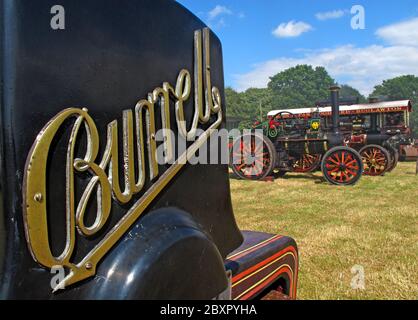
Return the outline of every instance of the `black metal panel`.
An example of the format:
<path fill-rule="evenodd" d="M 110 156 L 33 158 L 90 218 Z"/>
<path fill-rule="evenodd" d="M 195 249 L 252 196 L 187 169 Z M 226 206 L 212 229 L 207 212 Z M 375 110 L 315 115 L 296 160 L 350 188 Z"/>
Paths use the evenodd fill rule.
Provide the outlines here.
<path fill-rule="evenodd" d="M 373 133 L 369 133 L 371 134 L 367 134 L 367 144 L 375 144 L 379 145 L 384 146 L 387 141 L 391 138 L 391 136 L 387 134 Z"/>
<path fill-rule="evenodd" d="M 332 119 L 332 125 L 334 134 L 338 134 L 339 132 L 339 113 L 340 109 L 339 92 L 340 88 L 337 86 L 335 86 L 330 88 L 331 94 L 331 99 Z"/>
<path fill-rule="evenodd" d="M 100 266 L 95 279 L 76 289 L 63 291 L 56 295 L 55 299 L 66 299 L 71 298 L 75 295 L 80 299 L 169 299 L 212 299 L 226 289 L 228 283 L 224 268 L 224 262 L 216 247 L 208 236 L 201 231 L 200 227 L 188 213 L 172 208 L 165 208 L 151 212 L 138 222 L 131 229 Z"/>
<path fill-rule="evenodd" d="M 137 101 L 146 97 L 149 91 L 167 81 L 174 84 L 179 71 L 184 68 L 193 71 L 193 31 L 205 27 L 202 22 L 176 2 L 168 0 L 121 1 L 115 0 L 59 1 L 66 11 L 66 30 L 54 30 L 50 28 L 50 9 L 57 1 L 1 0 L 3 10 L 1 17 L 4 30 L 1 40 L 2 48 L 1 127 L 1 162 L 1 198 L 4 202 L 0 214 L 0 224 L 6 228 L 0 238 L 1 296 L 6 298 L 25 297 L 44 298 L 51 295 L 49 284 L 50 272 L 36 264 L 30 255 L 25 242 L 22 214 L 22 179 L 27 155 L 38 133 L 49 120 L 66 107 L 86 107 L 96 122 L 100 135 L 101 146 L 100 155 L 103 151 L 107 124 L 115 118 L 121 124 L 122 110 L 133 109 Z M 223 258 L 241 243 L 242 237 L 236 225 L 231 206 L 227 165 L 187 165 L 151 205 L 148 211 L 169 206 L 179 208 L 189 212 L 200 227 L 214 242 Z M 54 142 L 54 154 L 51 164 L 57 174 L 49 176 L 49 188 L 56 196 L 57 201 L 51 203 L 48 209 L 55 214 L 49 223 L 53 225 L 51 237 L 58 250 L 63 247 L 64 204 L 62 196 L 64 189 L 62 164 L 65 158 L 67 132 L 63 132 L 63 140 Z M 221 44 L 215 35 L 211 34 L 212 83 L 220 89 L 223 97 L 223 72 Z M 122 206 L 114 204 L 112 208 L 112 218 L 101 233 L 106 233 L 129 208 L 129 204 Z M 80 257 L 100 240 L 100 235 L 78 243 L 76 257 Z M 193 100 L 191 97 L 185 107 L 187 121 L 192 118 Z M 78 190 L 84 186 L 86 181 L 80 181 Z M 72 290 L 73 298 L 77 298 L 77 290 Z M 140 198 L 138 194 L 132 202 Z M 167 168 L 161 167 L 162 172 Z"/>
<path fill-rule="evenodd" d="M 374 113 L 370 115 L 370 123 L 371 121 L 370 128 L 370 132 L 373 133 L 377 133 L 378 129 L 378 115 Z"/>

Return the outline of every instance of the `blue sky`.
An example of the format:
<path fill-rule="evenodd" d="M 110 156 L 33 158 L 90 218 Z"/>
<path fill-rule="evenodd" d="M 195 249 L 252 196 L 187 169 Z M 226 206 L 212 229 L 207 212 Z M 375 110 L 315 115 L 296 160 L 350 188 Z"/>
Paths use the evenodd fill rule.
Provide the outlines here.
<path fill-rule="evenodd" d="M 364 1 L 294 0 L 177 0 L 209 25 L 222 41 L 223 46 L 225 78 L 226 85 L 242 91 L 250 87 L 265 87 L 270 76 L 292 66 L 302 63 L 324 66 L 339 83 L 352 85 L 367 95 L 372 91 L 373 87 L 385 79 L 405 74 L 418 75 L 418 0 L 390 0 L 381 1 L 371 0 Z M 350 11 L 354 5 L 362 5 L 365 11 L 365 29 L 353 30 L 351 26 L 353 15 Z"/>

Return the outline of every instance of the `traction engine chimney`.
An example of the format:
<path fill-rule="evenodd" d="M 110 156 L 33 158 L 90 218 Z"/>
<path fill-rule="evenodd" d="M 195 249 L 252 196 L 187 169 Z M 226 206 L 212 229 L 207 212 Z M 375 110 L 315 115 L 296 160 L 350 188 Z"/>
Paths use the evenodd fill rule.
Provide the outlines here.
<path fill-rule="evenodd" d="M 338 134 L 339 134 L 339 92 L 341 88 L 338 86 L 331 86 L 330 88 L 331 94 L 331 98 L 332 118 L 332 127 L 333 133 Z"/>

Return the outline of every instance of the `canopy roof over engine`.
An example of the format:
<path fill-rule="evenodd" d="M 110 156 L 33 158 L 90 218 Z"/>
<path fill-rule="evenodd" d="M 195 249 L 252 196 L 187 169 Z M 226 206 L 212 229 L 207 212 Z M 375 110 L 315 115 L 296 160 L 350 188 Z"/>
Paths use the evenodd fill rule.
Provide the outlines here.
<path fill-rule="evenodd" d="M 407 111 L 412 112 L 412 104 L 410 100 L 399 100 L 401 101 L 396 101 L 380 102 L 364 104 L 344 105 L 340 106 L 340 115 L 360 114 L 377 113 L 383 113 L 394 112 Z M 327 106 L 323 107 L 301 108 L 291 109 L 273 110 L 268 113 L 268 117 L 273 117 L 280 113 L 291 113 L 300 117 L 310 117 L 311 114 L 316 111 L 319 111 L 321 116 L 331 116 L 331 106 Z M 283 117 L 286 117 L 286 114 L 283 114 Z"/>

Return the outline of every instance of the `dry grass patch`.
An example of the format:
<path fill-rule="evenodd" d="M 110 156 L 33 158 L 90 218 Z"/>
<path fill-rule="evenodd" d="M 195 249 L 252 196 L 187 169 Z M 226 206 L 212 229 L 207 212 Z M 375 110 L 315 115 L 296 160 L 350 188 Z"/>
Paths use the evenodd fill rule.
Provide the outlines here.
<path fill-rule="evenodd" d="M 357 185 L 350 187 L 338 187 L 329 185 L 322 180 L 320 172 L 312 175 L 290 174 L 283 179 L 278 179 L 273 182 L 259 182 L 231 179 L 231 187 L 234 210 L 240 228 L 289 235 L 297 241 L 300 254 L 300 266 L 298 292 L 298 299 L 418 299 L 418 178 L 415 174 L 415 163 L 401 163 L 394 171 L 382 177 L 363 177 Z M 365 271 L 365 290 L 353 290 L 350 285 L 352 277 L 351 268 L 355 265 L 362 265 Z"/>

